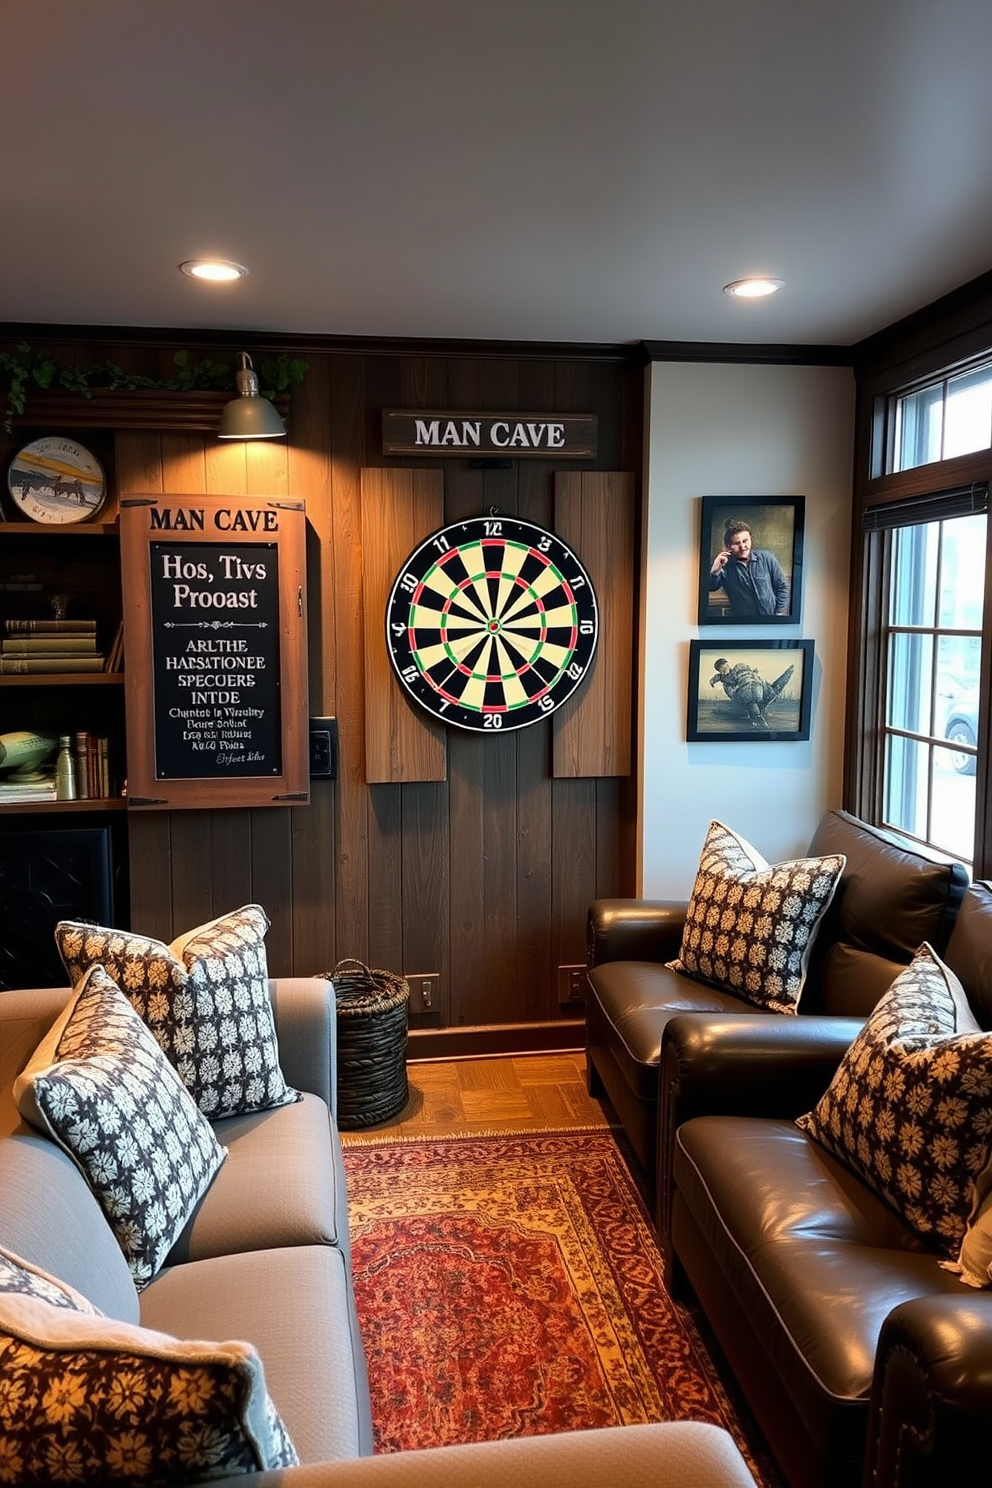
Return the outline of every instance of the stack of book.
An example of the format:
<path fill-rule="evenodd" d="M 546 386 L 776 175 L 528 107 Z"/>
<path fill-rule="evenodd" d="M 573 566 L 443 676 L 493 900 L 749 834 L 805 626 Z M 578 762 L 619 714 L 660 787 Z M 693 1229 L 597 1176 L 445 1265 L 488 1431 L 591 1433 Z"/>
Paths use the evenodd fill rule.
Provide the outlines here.
<path fill-rule="evenodd" d="M 78 730 L 73 737 L 73 751 L 75 766 L 76 799 L 105 800 L 111 796 L 111 788 L 108 753 L 109 738 Z"/>
<path fill-rule="evenodd" d="M 107 657 L 97 650 L 96 620 L 47 619 L 27 620 L 6 619 L 3 623 L 3 633 L 0 642 L 0 674 L 84 672 L 99 672 L 105 669 Z"/>
<path fill-rule="evenodd" d="M 23 778 L 0 777 L 0 806 L 23 803 L 47 802 L 56 800 L 56 787 L 53 773 L 40 771 L 35 773 L 35 778 L 30 780 Z"/>

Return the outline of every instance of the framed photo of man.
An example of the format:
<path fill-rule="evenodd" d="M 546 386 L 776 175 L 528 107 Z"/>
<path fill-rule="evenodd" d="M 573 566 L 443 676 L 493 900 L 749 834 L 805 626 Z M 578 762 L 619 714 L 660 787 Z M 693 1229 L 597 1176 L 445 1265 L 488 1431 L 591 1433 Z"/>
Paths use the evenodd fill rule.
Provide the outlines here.
<path fill-rule="evenodd" d="M 725 640 L 719 641 L 690 640 L 690 657 L 686 740 L 690 741 L 804 741 L 810 737 L 814 642 L 810 640 Z"/>
<path fill-rule="evenodd" d="M 708 496 L 702 498 L 698 624 L 798 624 L 801 614 L 805 497 L 798 496 Z"/>

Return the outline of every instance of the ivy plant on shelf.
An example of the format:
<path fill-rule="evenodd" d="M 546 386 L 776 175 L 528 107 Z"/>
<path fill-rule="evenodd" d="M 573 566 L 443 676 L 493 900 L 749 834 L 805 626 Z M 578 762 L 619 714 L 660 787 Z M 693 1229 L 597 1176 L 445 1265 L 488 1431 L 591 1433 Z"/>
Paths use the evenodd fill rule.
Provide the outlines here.
<path fill-rule="evenodd" d="M 0 385 L 7 389 L 3 429 L 10 434 L 15 416 L 23 415 L 29 393 L 34 390 L 48 391 L 59 388 L 88 398 L 96 390 L 129 390 L 149 389 L 178 392 L 209 391 L 215 392 L 236 391 L 234 362 L 219 362 L 206 357 L 195 359 L 188 350 L 179 350 L 173 355 L 174 373 L 169 379 L 157 379 L 127 372 L 115 362 L 108 360 L 87 365 L 59 362 L 49 354 L 36 351 L 27 343 L 18 343 L 14 350 L 0 351 Z M 302 383 L 308 370 L 308 363 L 283 352 L 277 356 L 252 357 L 262 396 L 272 399 L 280 394 L 291 396 Z"/>

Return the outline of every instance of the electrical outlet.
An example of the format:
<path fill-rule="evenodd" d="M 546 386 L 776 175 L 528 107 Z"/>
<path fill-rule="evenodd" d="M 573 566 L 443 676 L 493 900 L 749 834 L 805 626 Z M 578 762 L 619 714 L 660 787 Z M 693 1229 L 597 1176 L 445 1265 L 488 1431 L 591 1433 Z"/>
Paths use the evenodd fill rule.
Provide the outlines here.
<path fill-rule="evenodd" d="M 336 718 L 310 718 L 309 723 L 309 758 L 311 778 L 337 778 L 338 735 Z"/>
<path fill-rule="evenodd" d="M 410 1001 L 409 1008 L 411 1016 L 417 1016 L 423 1014 L 437 1014 L 440 1010 L 440 979 L 437 973 L 430 974 L 407 974 L 406 978 L 410 991 Z"/>
<path fill-rule="evenodd" d="M 558 967 L 558 1000 L 559 1004 L 578 1002 L 586 1002 L 586 965 L 563 965 Z"/>

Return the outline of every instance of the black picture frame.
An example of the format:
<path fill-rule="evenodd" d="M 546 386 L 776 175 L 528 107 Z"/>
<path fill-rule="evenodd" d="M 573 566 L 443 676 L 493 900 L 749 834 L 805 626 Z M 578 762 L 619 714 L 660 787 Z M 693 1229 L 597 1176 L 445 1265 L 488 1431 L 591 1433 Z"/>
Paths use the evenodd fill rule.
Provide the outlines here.
<path fill-rule="evenodd" d="M 691 742 L 800 742 L 810 738 L 814 653 L 813 640 L 771 640 L 753 639 L 690 640 L 687 722 L 687 740 Z M 732 697 L 727 686 L 713 680 L 722 676 L 721 660 L 729 673 L 740 665 L 753 669 L 767 687 L 780 686 L 770 699 L 761 699 L 761 689 L 736 687 Z"/>
<path fill-rule="evenodd" d="M 698 619 L 699 625 L 779 625 L 798 624 L 801 616 L 805 499 L 802 495 L 781 496 L 707 496 L 702 498 Z M 755 569 L 753 556 L 746 567 L 731 558 L 723 565 L 729 576 L 711 589 L 711 573 L 718 556 L 726 552 L 725 534 L 730 523 L 745 523 L 751 532 Z M 780 603 L 782 583 L 787 591 L 787 607 L 783 610 Z M 764 608 L 766 601 L 776 606 L 772 611 Z"/>

